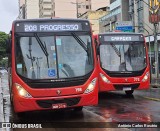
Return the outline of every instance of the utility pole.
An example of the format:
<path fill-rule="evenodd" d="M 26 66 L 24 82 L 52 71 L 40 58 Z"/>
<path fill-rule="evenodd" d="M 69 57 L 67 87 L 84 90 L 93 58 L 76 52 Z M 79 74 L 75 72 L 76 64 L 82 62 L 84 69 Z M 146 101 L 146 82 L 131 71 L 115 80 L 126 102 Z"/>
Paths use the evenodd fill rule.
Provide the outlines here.
<path fill-rule="evenodd" d="M 76 13 L 77 19 L 79 17 L 78 14 L 78 5 L 84 3 L 82 2 L 78 3 L 78 0 L 75 1 L 77 2 L 71 2 L 71 4 L 75 4 L 76 6 Z"/>
<path fill-rule="evenodd" d="M 141 28 L 143 28 L 148 34 L 149 51 L 151 53 L 151 45 L 150 45 L 150 35 L 149 35 L 149 31 L 145 28 L 142 25 Z M 149 61 L 150 61 L 150 64 L 151 64 L 151 54 L 149 54 Z M 152 79 L 152 69 L 149 70 L 151 71 L 151 79 Z M 140 27 L 140 26 L 134 26 L 134 27 Z M 150 65 L 151 66 L 151 65 Z"/>

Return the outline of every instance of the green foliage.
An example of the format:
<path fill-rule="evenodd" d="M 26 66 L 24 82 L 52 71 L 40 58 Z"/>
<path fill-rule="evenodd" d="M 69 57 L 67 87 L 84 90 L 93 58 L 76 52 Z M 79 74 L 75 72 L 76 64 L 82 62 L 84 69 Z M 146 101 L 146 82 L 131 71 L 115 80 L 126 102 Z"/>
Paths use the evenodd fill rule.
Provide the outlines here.
<path fill-rule="evenodd" d="M 7 56 L 6 51 L 6 39 L 8 38 L 8 34 L 7 34 L 4 32 L 0 32 L 0 66 L 6 65 L 7 64 L 4 62 L 7 62 L 2 59 Z"/>

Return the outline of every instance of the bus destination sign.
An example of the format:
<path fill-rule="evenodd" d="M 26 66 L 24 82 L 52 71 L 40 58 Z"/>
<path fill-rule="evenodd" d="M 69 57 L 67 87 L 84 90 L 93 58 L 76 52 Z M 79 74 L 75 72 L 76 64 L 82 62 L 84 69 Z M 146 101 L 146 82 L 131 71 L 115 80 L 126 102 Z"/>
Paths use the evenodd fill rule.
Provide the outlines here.
<path fill-rule="evenodd" d="M 122 36 L 118 35 L 116 36 L 104 36 L 104 41 L 144 41 L 143 36 L 139 35 L 132 35 L 134 36 L 131 35 L 126 36 L 128 35 L 125 36 L 121 35 Z"/>
<path fill-rule="evenodd" d="M 49 32 L 64 31 L 81 31 L 82 29 L 82 24 L 80 23 L 64 23 L 66 22 L 62 23 L 59 22 L 55 23 L 17 23 L 16 26 L 16 31 L 19 32 Z"/>

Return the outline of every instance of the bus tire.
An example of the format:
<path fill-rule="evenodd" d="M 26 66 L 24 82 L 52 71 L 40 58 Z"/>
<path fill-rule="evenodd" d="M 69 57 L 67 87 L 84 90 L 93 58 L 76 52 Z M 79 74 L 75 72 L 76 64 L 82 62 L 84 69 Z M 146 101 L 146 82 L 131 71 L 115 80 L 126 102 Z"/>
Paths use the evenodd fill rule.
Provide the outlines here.
<path fill-rule="evenodd" d="M 128 90 L 130 91 L 125 91 L 126 95 L 130 96 L 131 95 L 133 94 L 134 90 Z"/>
<path fill-rule="evenodd" d="M 75 112 L 79 112 L 82 111 L 83 107 L 83 106 L 79 107 L 75 107 L 74 110 Z"/>

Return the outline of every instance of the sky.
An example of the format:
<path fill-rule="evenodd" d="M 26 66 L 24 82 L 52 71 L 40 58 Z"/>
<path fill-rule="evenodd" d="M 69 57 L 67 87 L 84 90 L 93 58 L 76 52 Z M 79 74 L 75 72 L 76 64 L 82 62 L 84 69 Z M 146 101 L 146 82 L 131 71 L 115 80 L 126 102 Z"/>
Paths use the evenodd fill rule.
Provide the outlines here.
<path fill-rule="evenodd" d="M 18 0 L 0 0 L 0 31 L 4 32 L 8 34 L 11 29 L 12 23 L 17 18 L 19 13 L 18 4 Z"/>

